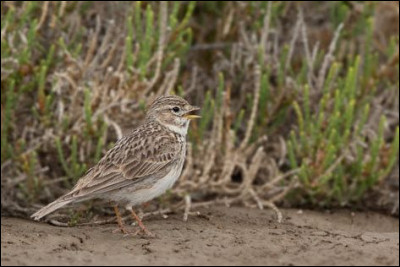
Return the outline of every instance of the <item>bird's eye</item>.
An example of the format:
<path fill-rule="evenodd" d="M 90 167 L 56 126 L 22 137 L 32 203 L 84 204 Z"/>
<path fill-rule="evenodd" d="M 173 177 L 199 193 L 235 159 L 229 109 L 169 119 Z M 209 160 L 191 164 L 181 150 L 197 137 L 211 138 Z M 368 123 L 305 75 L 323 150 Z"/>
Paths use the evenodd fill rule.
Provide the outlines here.
<path fill-rule="evenodd" d="M 180 110 L 180 108 L 178 107 L 174 107 L 172 108 L 173 112 L 178 113 Z"/>

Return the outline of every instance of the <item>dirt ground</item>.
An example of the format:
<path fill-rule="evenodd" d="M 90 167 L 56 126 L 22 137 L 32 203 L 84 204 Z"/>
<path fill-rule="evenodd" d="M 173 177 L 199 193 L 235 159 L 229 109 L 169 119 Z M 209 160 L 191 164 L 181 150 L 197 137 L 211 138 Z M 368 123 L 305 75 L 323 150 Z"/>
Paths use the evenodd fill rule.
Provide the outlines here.
<path fill-rule="evenodd" d="M 170 215 L 167 219 L 157 216 L 144 220 L 147 227 L 158 236 L 152 239 L 141 237 L 124 236 L 119 233 L 111 233 L 117 227 L 113 225 L 92 226 L 65 228 L 52 226 L 45 223 L 2 217 L 1 222 L 1 265 L 177 265 L 332 265 L 399 265 L 399 220 L 376 213 L 353 213 L 349 211 L 323 212 L 290 210 L 283 210 L 284 222 L 280 224 L 276 222 L 273 211 L 241 208 L 214 207 L 207 209 L 200 209 L 202 216 L 191 216 L 187 222 L 183 222 L 181 214 Z"/>

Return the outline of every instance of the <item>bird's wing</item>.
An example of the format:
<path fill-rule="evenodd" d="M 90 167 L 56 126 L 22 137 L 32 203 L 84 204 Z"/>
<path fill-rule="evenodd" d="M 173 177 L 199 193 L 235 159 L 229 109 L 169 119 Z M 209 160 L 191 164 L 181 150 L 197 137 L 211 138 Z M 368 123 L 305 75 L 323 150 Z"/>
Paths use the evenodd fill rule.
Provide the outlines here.
<path fill-rule="evenodd" d="M 182 147 L 171 135 L 165 135 L 155 137 L 150 135 L 139 138 L 133 135 L 122 139 L 102 158 L 98 164 L 88 171 L 86 175 L 80 179 L 72 191 L 64 196 L 68 199 L 75 198 L 85 199 L 95 195 L 104 193 L 119 189 L 137 182 L 146 177 L 153 176 L 160 176 L 160 178 L 167 174 L 180 155 Z"/>

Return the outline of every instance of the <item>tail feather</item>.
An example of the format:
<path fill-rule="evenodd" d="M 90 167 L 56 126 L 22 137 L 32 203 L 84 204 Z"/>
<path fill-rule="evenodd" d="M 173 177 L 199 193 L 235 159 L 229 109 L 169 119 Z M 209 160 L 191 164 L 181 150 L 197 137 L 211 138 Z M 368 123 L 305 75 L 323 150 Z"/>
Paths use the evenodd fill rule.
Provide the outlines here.
<path fill-rule="evenodd" d="M 30 216 L 35 220 L 38 220 L 45 216 L 62 207 L 72 202 L 72 199 L 65 200 L 63 199 L 58 199 L 44 207 L 39 210 Z"/>

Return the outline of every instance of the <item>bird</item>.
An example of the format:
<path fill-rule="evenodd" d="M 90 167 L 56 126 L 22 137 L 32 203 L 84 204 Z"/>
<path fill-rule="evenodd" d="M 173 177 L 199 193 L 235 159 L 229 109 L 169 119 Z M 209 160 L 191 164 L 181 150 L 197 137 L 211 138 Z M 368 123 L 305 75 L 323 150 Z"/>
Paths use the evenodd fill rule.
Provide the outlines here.
<path fill-rule="evenodd" d="M 132 216 L 136 220 L 141 231 L 149 235 L 153 235 L 144 225 L 139 217 L 135 212 L 133 207 L 146 203 L 164 193 L 173 186 L 181 174 L 186 156 L 186 137 L 190 121 L 201 117 L 193 114 L 201 108 L 189 104 L 185 99 L 174 95 L 165 95 L 159 97 L 148 107 L 144 121 L 140 126 L 134 129 L 128 134 L 119 139 L 111 149 L 101 158 L 99 162 L 87 171 L 85 175 L 78 180 L 72 190 L 31 215 L 34 220 L 39 220 L 45 216 L 71 203 L 76 203 L 92 199 L 103 199 L 114 203 L 114 210 L 119 228 L 124 233 L 129 233 L 125 228 L 118 206 L 122 205 Z"/>

